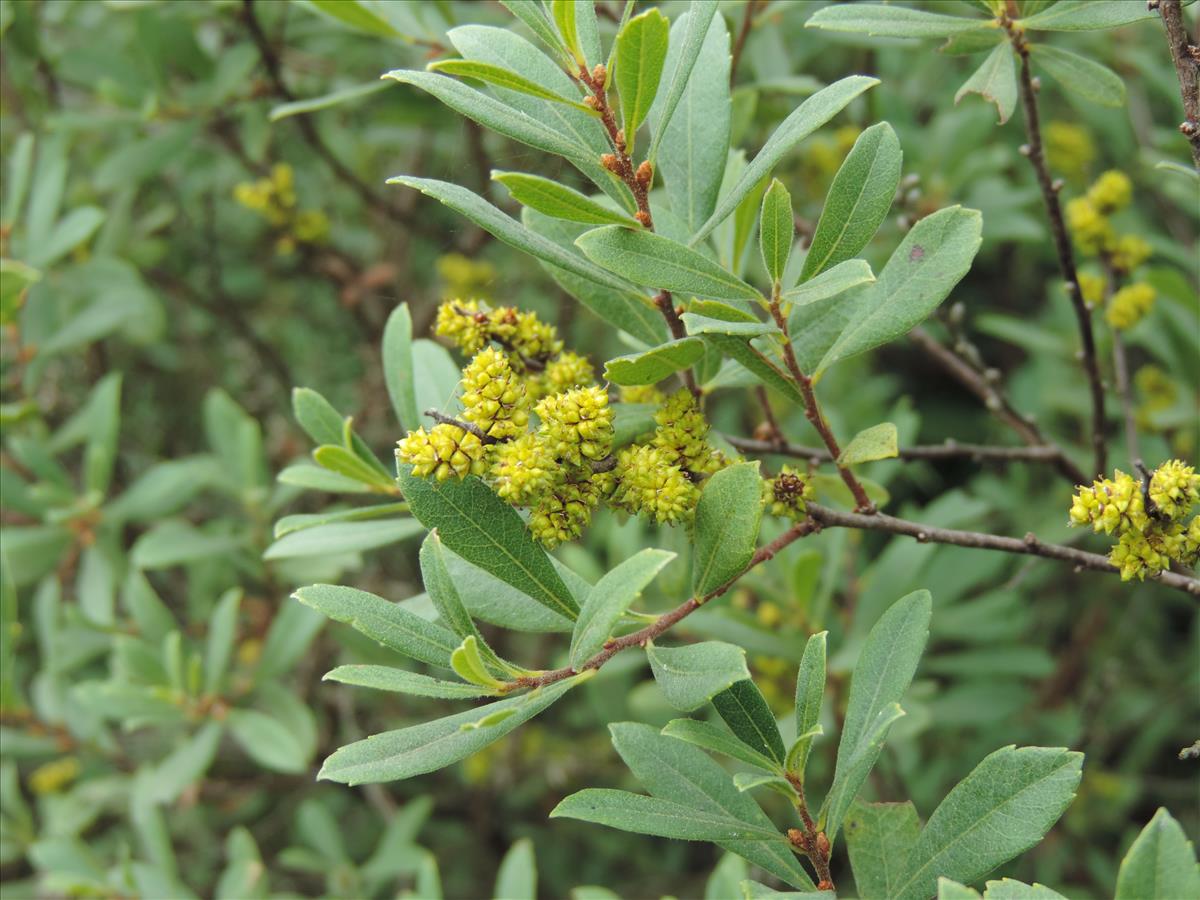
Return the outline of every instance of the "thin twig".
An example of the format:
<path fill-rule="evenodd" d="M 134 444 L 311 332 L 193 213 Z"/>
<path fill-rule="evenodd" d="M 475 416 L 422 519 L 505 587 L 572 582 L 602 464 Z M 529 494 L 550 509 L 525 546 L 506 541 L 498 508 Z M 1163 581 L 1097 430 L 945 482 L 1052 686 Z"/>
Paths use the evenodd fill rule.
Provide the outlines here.
<path fill-rule="evenodd" d="M 1070 563 L 1081 569 L 1118 574 L 1118 569 L 1111 564 L 1107 557 L 1066 546 L 1043 542 L 1031 533 L 1020 539 L 977 532 L 942 528 L 914 522 L 879 513 L 871 515 L 843 512 L 812 503 L 806 503 L 809 517 L 825 527 L 842 527 L 885 532 L 912 537 L 923 543 L 929 542 L 1043 557 Z M 1155 578 L 1161 584 L 1200 597 L 1200 580 L 1179 573 L 1163 572 Z"/>
<path fill-rule="evenodd" d="M 786 318 L 782 313 L 777 285 L 769 305 L 772 316 L 782 335 L 782 346 L 785 363 L 803 398 L 806 417 L 817 431 L 830 454 L 843 481 L 854 496 L 858 510 L 866 514 L 874 513 L 875 507 L 865 489 L 849 467 L 837 462 L 841 455 L 841 449 L 838 442 L 822 412 L 814 390 L 811 378 L 805 374 L 799 364 L 792 345 Z"/>
<path fill-rule="evenodd" d="M 431 408 L 424 411 L 424 415 L 441 424 L 448 424 L 459 428 L 474 435 L 484 444 L 489 445 L 504 442 L 499 439 L 488 434 L 474 424 L 443 413 L 435 409 Z"/>
<path fill-rule="evenodd" d="M 808 808 L 803 779 L 788 771 L 785 777 L 794 792 L 794 804 L 804 826 L 803 830 L 790 828 L 787 835 L 792 844 L 808 856 L 818 875 L 817 891 L 835 891 L 829 864 L 831 851 L 831 846 L 825 833 L 819 830 Z"/>
<path fill-rule="evenodd" d="M 1161 0 L 1158 6 L 1166 31 L 1168 44 L 1180 85 L 1180 91 L 1185 113 L 1185 120 L 1178 128 L 1189 142 L 1195 168 L 1200 172 L 1200 52 L 1189 40 L 1183 17 L 1181 0 Z"/>
<path fill-rule="evenodd" d="M 408 225 L 412 224 L 411 217 L 405 215 L 396 207 L 377 194 L 336 156 L 324 141 L 309 117 L 302 115 L 293 118 L 304 140 L 329 167 L 336 177 L 358 194 L 367 205 L 395 221 Z M 291 102 L 297 99 L 284 80 L 281 63 L 254 12 L 254 0 L 243 0 L 243 17 L 275 93 L 285 100 Z"/>
<path fill-rule="evenodd" d="M 812 520 L 805 520 L 794 525 L 778 538 L 758 550 L 743 569 L 723 584 L 700 597 L 692 597 L 674 609 L 660 616 L 648 626 L 630 634 L 609 640 L 604 648 L 578 667 L 568 666 L 544 672 L 539 675 L 519 678 L 507 684 L 506 689 L 510 691 L 525 688 L 536 688 L 557 682 L 585 671 L 598 669 L 619 652 L 634 646 L 645 646 L 709 601 L 722 595 L 745 574 L 761 563 L 769 560 L 791 543 L 820 529 Z"/>
<path fill-rule="evenodd" d="M 1084 302 L 1078 279 L 1073 251 L 1059 200 L 1058 189 L 1049 172 L 1043 148 L 1035 88 L 1031 72 L 1029 47 L 1021 31 L 1011 20 L 1020 17 L 1014 0 L 1007 0 L 1009 14 L 1002 19 L 1013 47 L 1021 58 L 1020 91 L 1028 138 L 1027 155 L 1034 169 L 1046 209 L 1059 264 L 1076 317 L 1082 348 L 1082 364 L 1089 383 L 1091 398 L 1091 440 L 1094 456 L 1093 471 L 1102 476 L 1107 470 L 1107 449 L 1105 440 L 1104 387 L 1099 367 L 1090 311 Z"/>
<path fill-rule="evenodd" d="M 734 86 L 738 69 L 746 42 L 753 25 L 754 14 L 761 0 L 747 0 L 741 25 L 732 50 L 730 69 L 730 88 Z"/>
<path fill-rule="evenodd" d="M 976 461 L 1027 462 L 1045 462 L 1057 464 L 1061 458 L 1059 447 L 1048 445 L 1017 447 L 961 443 L 953 439 L 947 439 L 943 444 L 917 445 L 899 448 L 898 458 L 905 460 L 934 460 L 971 459 Z M 745 452 L 767 454 L 772 453 L 817 462 L 828 462 L 833 459 L 828 449 L 727 435 L 723 435 L 724 439 L 737 449 Z"/>
<path fill-rule="evenodd" d="M 770 437 L 769 441 L 754 442 L 768 445 L 777 452 L 782 448 L 787 446 L 786 438 L 774 414 L 766 388 L 762 384 L 755 387 L 755 393 L 763 412 L 765 420 L 763 426 Z"/>
<path fill-rule="evenodd" d="M 1046 438 L 1036 424 L 1019 413 L 1003 393 L 981 373 L 922 328 L 918 327 L 909 331 L 909 337 L 936 362 L 964 386 L 979 398 L 985 407 L 1016 432 L 1019 437 L 1031 448 L 1048 448 L 1053 450 L 1055 465 L 1059 472 L 1074 485 L 1088 483 L 1090 480 L 1057 443 Z"/>

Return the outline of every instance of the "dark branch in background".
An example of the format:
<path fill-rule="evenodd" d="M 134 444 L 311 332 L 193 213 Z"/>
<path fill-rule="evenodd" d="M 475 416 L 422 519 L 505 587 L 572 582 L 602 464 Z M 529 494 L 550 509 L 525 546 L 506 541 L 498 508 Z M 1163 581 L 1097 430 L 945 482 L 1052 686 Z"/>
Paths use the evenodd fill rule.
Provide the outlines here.
<path fill-rule="evenodd" d="M 878 513 L 867 515 L 843 512 L 808 502 L 807 507 L 809 517 L 824 527 L 843 527 L 884 532 L 912 537 L 923 543 L 929 542 L 1043 557 L 1071 563 L 1080 569 L 1086 569 L 1117 575 L 1118 571 L 1105 556 L 1061 545 L 1045 543 L 1031 533 L 1020 539 L 926 525 Z M 1155 579 L 1164 585 L 1200 597 L 1200 580 L 1176 572 L 1163 572 Z"/>
<path fill-rule="evenodd" d="M 336 177 L 357 193 L 368 206 L 395 221 L 407 225 L 411 224 L 411 218 L 385 200 L 340 161 L 324 141 L 310 118 L 299 114 L 294 120 L 304 140 L 329 167 Z M 256 16 L 254 9 L 254 0 L 243 0 L 243 17 L 276 94 L 289 103 L 297 99 L 284 80 L 280 61 Z"/>
<path fill-rule="evenodd" d="M 1093 471 L 1102 477 L 1107 470 L 1107 451 L 1105 439 L 1104 388 L 1099 368 L 1090 312 L 1084 302 L 1078 279 L 1071 241 L 1067 230 L 1058 196 L 1059 187 L 1050 176 L 1043 149 L 1035 89 L 1029 62 L 1029 47 L 1020 31 L 1009 21 L 1020 17 L 1014 0 L 1007 0 L 1008 16 L 1001 18 L 1013 47 L 1021 57 L 1020 91 L 1028 138 L 1027 155 L 1034 168 L 1048 217 L 1060 267 L 1076 317 L 1082 345 L 1082 364 L 1088 379 L 1091 394 L 1092 420 L 1091 438 L 1094 454 Z"/>
<path fill-rule="evenodd" d="M 730 70 L 730 88 L 734 86 L 738 69 L 749 34 L 753 26 L 754 15 L 763 0 L 746 0 L 743 19 L 732 50 Z"/>
<path fill-rule="evenodd" d="M 898 458 L 905 460 L 930 460 L 969 459 L 977 461 L 1028 462 L 1041 462 L 1058 463 L 1061 458 L 1059 449 L 1053 446 L 1040 445 L 1025 447 L 1011 447 L 962 443 L 948 438 L 943 444 L 921 445 L 900 448 Z M 827 449 L 763 440 L 724 435 L 724 439 L 737 449 L 745 452 L 765 454 L 775 454 L 818 462 L 828 462 L 834 459 Z"/>
<path fill-rule="evenodd" d="M 1183 17 L 1181 0 L 1151 0 L 1150 9 L 1157 5 L 1166 30 L 1168 45 L 1177 74 L 1185 113 L 1185 121 L 1178 127 L 1189 142 L 1195 168 L 1200 172 L 1200 49 L 1190 43 Z"/>
<path fill-rule="evenodd" d="M 937 363 L 965 387 L 978 397 L 985 407 L 1016 432 L 1021 439 L 1032 449 L 1053 450 L 1053 460 L 1058 471 L 1074 485 L 1087 483 L 1092 480 L 1069 458 L 1061 447 L 1045 437 L 1035 423 L 1021 415 L 990 380 L 921 327 L 910 330 L 909 337 Z"/>
<path fill-rule="evenodd" d="M 152 269 L 147 271 L 152 279 L 165 289 L 174 292 L 191 305 L 198 307 L 232 326 L 235 333 L 253 349 L 261 362 L 278 382 L 284 395 L 288 395 L 296 382 L 287 365 L 272 345 L 258 335 L 243 314 L 236 301 L 223 292 L 202 291 L 164 269 Z"/>

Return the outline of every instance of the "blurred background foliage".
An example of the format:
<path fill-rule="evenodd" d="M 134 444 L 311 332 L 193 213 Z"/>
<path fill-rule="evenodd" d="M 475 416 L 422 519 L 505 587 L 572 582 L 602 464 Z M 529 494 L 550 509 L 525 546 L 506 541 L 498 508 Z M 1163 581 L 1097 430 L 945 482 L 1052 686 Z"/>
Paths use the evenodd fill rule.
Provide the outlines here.
<path fill-rule="evenodd" d="M 449 703 L 365 692 L 319 680 L 336 663 L 384 661 L 386 651 L 287 598 L 296 585 L 338 578 L 397 601 L 420 594 L 412 519 L 371 540 L 276 542 L 273 519 L 355 504 L 314 491 L 306 439 L 290 413 L 293 385 L 321 391 L 385 460 L 399 435 L 385 392 L 378 347 L 387 313 L 406 300 L 422 336 L 441 298 L 481 297 L 538 311 L 596 364 L 626 348 L 529 261 L 420 195 L 382 184 L 398 172 L 457 181 L 512 209 L 488 171 L 517 168 L 570 179 L 561 162 L 477 129 L 417 90 L 378 81 L 380 73 L 449 55 L 446 29 L 470 21 L 521 28 L 494 2 L 367 3 L 368 18 L 346 22 L 348 4 L 179 0 L 3 0 L 2 151 L 3 594 L 0 598 L 0 870 L 5 896 L 107 896 L 486 896 L 508 848 L 534 849 L 542 897 L 599 884 L 625 897 L 700 896 L 718 859 L 714 848 L 635 836 L 545 816 L 563 795 L 585 786 L 631 786 L 603 725 L 626 718 L 663 725 L 672 715 L 639 658 L 618 658 L 567 703 L 459 766 L 409 782 L 353 790 L 312 780 L 320 758 L 357 737 L 433 717 Z M 746 645 L 757 680 L 783 715 L 806 635 L 830 629 L 831 681 L 843 705 L 848 667 L 869 627 L 898 595 L 927 586 L 936 600 L 930 649 L 868 792 L 873 799 L 912 798 L 923 815 L 988 751 L 1009 743 L 1072 747 L 1088 755 L 1080 793 L 1059 828 L 1003 874 L 1053 885 L 1072 896 L 1106 896 L 1122 852 L 1160 804 L 1197 834 L 1196 761 L 1180 760 L 1200 721 L 1195 603 L 1177 593 L 1031 560 L 833 530 L 797 544 L 679 630 Z M 1013 402 L 1082 457 L 1086 386 L 1073 357 L 1076 342 L 1017 119 L 1001 127 L 979 97 L 952 97 L 974 62 L 917 42 L 854 38 L 802 27 L 821 2 L 758 3 L 735 73 L 734 144 L 754 149 L 803 96 L 848 73 L 875 74 L 883 83 L 780 165 L 801 217 L 815 221 L 829 181 L 861 128 L 887 119 L 905 147 L 903 193 L 868 257 L 883 259 L 912 219 L 954 202 L 984 211 L 984 248 L 933 330 L 969 344 L 1003 376 Z M 1073 197 L 1109 167 L 1132 177 L 1136 199 L 1119 224 L 1150 243 L 1157 305 L 1128 335 L 1147 462 L 1196 457 L 1200 361 L 1196 184 L 1154 165 L 1185 158 L 1177 85 L 1159 22 L 1151 20 L 1114 31 L 1055 35 L 1054 41 L 1102 61 L 1124 77 L 1130 102 L 1120 111 L 1089 105 L 1046 83 L 1041 94 L 1052 167 Z M 1039 463 L 999 465 L 958 462 L 873 462 L 866 473 L 891 492 L 890 509 L 925 522 L 1093 545 L 1065 526 L 1070 487 Z M 905 443 L 1006 442 L 1004 428 L 910 343 L 843 364 L 821 383 L 827 411 L 840 434 L 889 418 Z M 675 547 L 683 537 L 602 513 L 583 541 L 556 554 L 589 581 L 645 545 Z M 733 390 L 715 395 L 710 414 L 720 431 L 749 436 L 762 410 Z M 547 663 L 558 639 L 487 629 L 492 646 L 510 659 Z M 664 607 L 687 593 L 683 566 L 660 576 L 646 605 Z M 419 352 L 432 385 L 456 378 L 448 352 L 427 344 Z M 800 412 L 777 410 L 791 439 L 814 443 Z M 742 31 L 746 2 L 721 2 L 732 35 Z M 618 3 L 597 3 L 606 42 L 614 32 Z M 827 776 L 833 746 L 817 744 L 812 765 Z"/>

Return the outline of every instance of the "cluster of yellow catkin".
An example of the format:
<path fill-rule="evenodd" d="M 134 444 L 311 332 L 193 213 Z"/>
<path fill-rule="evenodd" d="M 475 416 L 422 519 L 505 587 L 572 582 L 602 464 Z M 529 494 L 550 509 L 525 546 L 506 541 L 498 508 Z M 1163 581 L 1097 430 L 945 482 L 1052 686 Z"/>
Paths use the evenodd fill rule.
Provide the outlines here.
<path fill-rule="evenodd" d="M 254 181 L 236 184 L 233 197 L 241 205 L 259 214 L 274 228 L 281 232 L 276 242 L 276 251 L 285 255 L 294 251 L 298 243 L 321 244 L 327 239 L 330 226 L 327 216 L 319 210 L 299 210 L 292 167 L 284 162 L 273 166 L 269 175 Z"/>
<path fill-rule="evenodd" d="M 1115 282 L 1127 278 L 1151 256 L 1151 248 L 1145 240 L 1134 234 L 1117 235 L 1110 216 L 1129 205 L 1132 195 L 1132 185 L 1127 175 L 1113 169 L 1104 173 L 1090 186 L 1085 195 L 1069 201 L 1066 208 L 1067 221 L 1074 240 L 1081 253 L 1098 258 Z M 1105 306 L 1105 317 L 1114 329 L 1127 330 L 1137 324 L 1152 308 L 1157 293 L 1151 285 L 1143 281 L 1133 281 L 1115 289 L 1105 305 L 1105 296 L 1108 291 L 1108 276 L 1096 272 L 1082 271 L 1078 277 L 1083 300 L 1090 308 Z"/>
<path fill-rule="evenodd" d="M 614 446 L 613 412 L 607 390 L 598 384 L 588 360 L 564 349 L 555 329 L 533 314 L 510 307 L 490 307 L 477 300 L 453 300 L 440 306 L 434 332 L 454 342 L 471 359 L 462 372 L 460 424 L 446 422 L 411 432 L 398 443 L 397 459 L 412 466 L 414 475 L 444 480 L 475 475 L 485 478 L 497 495 L 513 506 L 528 509 L 531 533 L 547 548 L 580 536 L 600 502 L 664 525 L 690 521 L 700 494 L 699 482 L 730 461 L 708 441 L 709 426 L 695 399 L 685 389 L 666 397 L 652 388 L 632 389 L 625 400 L 658 402 L 653 433 L 621 449 Z M 787 514 L 802 512 L 806 480 L 792 473 L 779 494 Z"/>
<path fill-rule="evenodd" d="M 1068 516 L 1072 525 L 1092 525 L 1094 531 L 1117 535 L 1118 540 L 1110 552 L 1109 560 L 1120 572 L 1122 580 L 1152 576 L 1170 568 L 1172 562 L 1192 567 L 1200 558 L 1200 516 L 1193 516 L 1185 526 L 1184 521 L 1200 498 L 1200 477 L 1193 468 L 1178 460 L 1169 460 L 1161 465 L 1151 474 L 1148 485 L 1119 470 L 1115 470 L 1114 477 L 1096 480 L 1091 487 L 1079 486 Z"/>

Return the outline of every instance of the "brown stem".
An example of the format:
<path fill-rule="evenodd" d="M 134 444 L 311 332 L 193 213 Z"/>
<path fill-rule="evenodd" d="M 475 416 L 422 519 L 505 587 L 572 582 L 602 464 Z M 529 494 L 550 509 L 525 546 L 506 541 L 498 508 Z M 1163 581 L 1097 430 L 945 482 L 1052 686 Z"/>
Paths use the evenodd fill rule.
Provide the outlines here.
<path fill-rule="evenodd" d="M 666 321 L 673 339 L 678 340 L 686 336 L 686 330 L 678 311 L 675 307 L 671 293 L 667 291 L 660 291 L 654 298 L 654 302 Z M 693 371 L 690 367 L 682 371 L 681 376 L 690 393 L 695 397 L 700 397 L 701 392 L 694 375 Z"/>
<path fill-rule="evenodd" d="M 633 633 L 608 641 L 604 648 L 577 668 L 569 666 L 544 672 L 539 675 L 519 678 L 504 686 L 510 691 L 525 688 L 536 688 L 557 682 L 585 671 L 598 669 L 619 652 L 634 646 L 643 646 L 661 635 L 707 602 L 722 595 L 741 577 L 761 563 L 769 560 L 792 542 L 820 529 L 812 520 L 805 520 L 794 525 L 778 538 L 758 550 L 742 570 L 723 584 L 700 597 L 692 597 L 674 609 L 658 617 L 654 622 Z"/>
<path fill-rule="evenodd" d="M 898 458 L 905 460 L 940 460 L 968 458 L 977 461 L 985 460 L 1007 462 L 1014 461 L 1059 463 L 1061 450 L 1054 446 L 1041 445 L 1025 447 L 1014 447 L 961 443 L 953 439 L 947 439 L 943 444 L 917 445 L 899 448 Z M 724 439 L 737 449 L 747 452 L 766 454 L 771 453 L 818 462 L 828 462 L 833 459 L 828 449 L 725 435 Z"/>
<path fill-rule="evenodd" d="M 1090 386 L 1092 423 L 1091 438 L 1094 455 L 1093 471 L 1102 476 L 1107 470 L 1107 450 L 1105 441 L 1104 388 L 1099 368 L 1090 312 L 1084 302 L 1078 278 L 1071 242 L 1062 211 L 1057 188 L 1049 173 L 1043 149 L 1036 95 L 1029 60 L 1029 47 L 1019 29 L 1006 16 L 1003 21 L 1014 49 L 1021 58 L 1020 91 L 1028 139 L 1028 157 L 1034 168 L 1047 213 L 1059 264 L 1075 314 L 1082 345 L 1082 363 Z M 1016 6 L 1009 0 L 1010 10 Z"/>
<path fill-rule="evenodd" d="M 1195 46 L 1190 43 L 1183 17 L 1181 0 L 1161 0 L 1158 6 L 1166 31 L 1168 44 L 1179 82 L 1186 120 L 1178 127 L 1189 142 L 1195 168 L 1200 172 L 1200 54 Z"/>
<path fill-rule="evenodd" d="M 787 446 L 786 439 L 772 409 L 767 391 L 763 385 L 758 385 L 755 390 L 756 396 L 763 411 L 765 421 L 764 426 L 771 439 L 767 441 L 755 442 L 768 445 L 777 452 L 782 448 Z"/>
<path fill-rule="evenodd" d="M 785 777 L 795 793 L 794 804 L 804 826 L 803 830 L 789 828 L 788 835 L 790 842 L 808 856 L 818 876 L 817 891 L 834 891 L 835 887 L 831 876 L 830 865 L 831 846 L 825 834 L 818 829 L 808 808 L 803 782 L 799 776 L 789 772 Z"/>
<path fill-rule="evenodd" d="M 1043 557 L 1070 563 L 1081 569 L 1118 574 L 1118 570 L 1104 556 L 1061 545 L 1045 543 L 1031 533 L 1020 539 L 983 533 L 941 528 L 897 518 L 881 513 L 870 515 L 843 512 L 808 502 L 807 509 L 810 518 L 824 527 L 841 527 L 885 532 L 913 537 L 923 543 L 929 542 Z M 1180 573 L 1162 572 L 1155 579 L 1166 586 L 1200 597 L 1200 580 Z"/>
<path fill-rule="evenodd" d="M 811 380 L 800 367 L 791 343 L 787 322 L 781 311 L 777 289 L 770 303 L 770 310 L 777 326 L 782 333 L 782 342 L 784 358 L 793 379 L 801 391 L 804 403 L 806 417 L 817 431 L 830 454 L 843 481 L 854 496 L 858 510 L 869 515 L 875 511 L 875 506 L 866 493 L 865 489 L 849 468 L 837 462 L 841 455 L 841 448 L 821 410 Z"/>
<path fill-rule="evenodd" d="M 1032 449 L 1052 449 L 1055 465 L 1059 472 L 1073 484 L 1084 484 L 1091 480 L 1070 460 L 1060 446 L 1045 437 L 1035 423 L 1020 414 L 1001 391 L 981 373 L 922 328 L 918 327 L 911 330 L 908 336 L 937 363 L 965 387 L 978 397 L 985 407 L 1016 432 L 1021 439 Z"/>
<path fill-rule="evenodd" d="M 729 82 L 731 89 L 735 84 L 738 67 L 741 60 L 746 42 L 753 25 L 754 16 L 760 4 L 760 0 L 747 0 L 744 10 L 743 19 L 732 50 L 730 69 L 730 78 Z"/>

